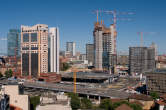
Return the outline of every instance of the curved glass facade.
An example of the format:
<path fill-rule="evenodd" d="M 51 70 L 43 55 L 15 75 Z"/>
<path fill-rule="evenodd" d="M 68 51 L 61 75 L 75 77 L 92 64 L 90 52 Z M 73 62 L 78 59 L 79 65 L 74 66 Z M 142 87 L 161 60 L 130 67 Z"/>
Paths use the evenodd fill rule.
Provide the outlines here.
<path fill-rule="evenodd" d="M 7 40 L 8 52 L 8 56 L 15 56 L 15 52 L 16 52 L 16 55 L 19 56 L 20 56 L 20 30 L 16 29 L 10 29 L 7 36 Z"/>

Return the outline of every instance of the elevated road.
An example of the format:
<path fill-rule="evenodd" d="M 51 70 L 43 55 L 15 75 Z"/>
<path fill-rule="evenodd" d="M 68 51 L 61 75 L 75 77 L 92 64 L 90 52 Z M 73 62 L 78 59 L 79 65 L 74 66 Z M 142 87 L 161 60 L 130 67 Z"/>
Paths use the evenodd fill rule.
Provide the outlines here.
<path fill-rule="evenodd" d="M 87 86 L 85 86 L 77 85 L 77 93 L 80 94 L 91 96 L 97 96 L 111 98 L 128 98 L 129 94 L 123 91 L 113 90 L 107 88 L 103 89 L 105 88 L 101 88 L 95 87 L 91 88 Z M 23 84 L 25 88 L 40 90 L 46 90 L 60 92 L 73 92 L 73 86 L 72 84 L 68 84 L 52 83 L 47 83 L 31 82 L 24 82 L 24 84 Z M 0 84 L 2 85 L 3 84 L 7 84 L 11 83 L 12 84 L 10 81 L 4 80 L 0 80 Z"/>

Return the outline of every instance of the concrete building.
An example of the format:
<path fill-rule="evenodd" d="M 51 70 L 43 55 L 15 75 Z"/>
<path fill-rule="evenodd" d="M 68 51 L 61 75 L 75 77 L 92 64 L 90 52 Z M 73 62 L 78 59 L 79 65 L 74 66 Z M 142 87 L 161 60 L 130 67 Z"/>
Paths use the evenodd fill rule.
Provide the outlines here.
<path fill-rule="evenodd" d="M 50 72 L 54 72 L 59 73 L 59 28 L 58 28 L 53 27 L 49 29 L 50 44 Z"/>
<path fill-rule="evenodd" d="M 86 60 L 88 60 L 88 64 L 92 66 L 93 64 L 94 66 L 94 45 L 92 44 L 86 44 Z"/>
<path fill-rule="evenodd" d="M 10 98 L 9 102 L 11 110 L 30 110 L 29 98 L 28 95 L 23 95 L 19 93 L 21 93 L 18 85 L 3 85 L 2 88 L 1 93 L 5 92 L 5 94 L 9 95 L 9 100 Z"/>
<path fill-rule="evenodd" d="M 31 27 L 27 26 L 21 26 L 21 65 L 21 75 L 24 76 L 30 76 L 35 77 L 40 76 L 40 73 L 47 73 L 48 71 L 48 26 L 44 24 L 38 24 Z"/>
<path fill-rule="evenodd" d="M 117 58 L 117 65 L 123 65 L 124 66 L 129 64 L 128 60 L 129 62 L 129 56 L 127 55 L 118 55 Z"/>
<path fill-rule="evenodd" d="M 41 96 L 41 101 L 40 106 L 39 104 L 36 108 L 36 110 L 72 110 L 71 106 L 70 105 L 70 98 L 69 98 L 66 96 L 62 94 L 58 94 L 54 95 L 52 94 L 48 94 L 52 97 L 50 97 L 47 95 L 46 95 L 42 97 Z"/>
<path fill-rule="evenodd" d="M 101 23 L 97 22 L 95 25 L 94 32 L 93 30 L 94 42 L 94 54 L 95 56 L 94 65 L 96 69 L 97 70 L 110 69 L 116 65 L 116 36 L 117 36 L 116 33 L 117 33 L 115 27 L 114 23 L 113 25 L 112 23 L 109 28 L 105 27 L 105 25 Z"/>
<path fill-rule="evenodd" d="M 76 46 L 75 42 L 67 42 L 66 45 L 66 51 L 69 51 L 73 57 L 74 56 L 76 55 Z"/>
<path fill-rule="evenodd" d="M 20 30 L 16 29 L 10 29 L 7 35 L 7 43 L 8 51 L 7 49 L 8 56 L 15 56 L 15 53 L 17 57 L 20 56 Z"/>
<path fill-rule="evenodd" d="M 155 52 L 154 48 L 146 47 L 129 47 L 129 70 L 131 75 L 137 75 L 135 74 L 145 73 L 143 72 L 147 71 L 151 70 L 155 68 Z"/>
<path fill-rule="evenodd" d="M 152 44 L 149 46 L 152 48 L 154 48 L 155 54 L 155 60 L 159 59 L 158 58 L 157 50 L 157 46 L 153 41 Z"/>
<path fill-rule="evenodd" d="M 155 69 L 157 70 L 150 71 L 145 73 L 146 77 L 146 81 L 147 89 L 148 92 L 153 92 L 151 91 L 155 92 L 162 93 L 160 94 L 166 93 L 166 69 Z"/>

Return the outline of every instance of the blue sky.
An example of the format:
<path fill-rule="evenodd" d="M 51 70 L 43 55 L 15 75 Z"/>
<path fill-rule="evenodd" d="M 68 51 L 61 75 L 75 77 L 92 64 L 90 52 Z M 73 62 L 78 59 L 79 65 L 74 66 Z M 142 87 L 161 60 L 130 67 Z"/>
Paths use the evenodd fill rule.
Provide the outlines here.
<path fill-rule="evenodd" d="M 118 21 L 117 24 L 118 35 L 117 38 L 117 47 L 118 51 L 123 51 L 128 52 L 128 46 L 140 46 L 140 38 L 137 33 L 138 32 L 142 31 L 146 33 L 144 36 L 144 46 L 150 46 L 151 42 L 155 42 L 158 46 L 158 50 L 160 54 L 166 53 L 165 43 L 166 41 L 166 0 L 0 0 L 0 49 L 0 53 L 5 51 L 6 47 L 6 42 L 3 38 L 7 36 L 7 33 L 10 28 L 20 28 L 21 25 L 34 25 L 38 23 L 46 24 L 50 27 L 58 26 L 60 30 L 60 44 L 61 50 L 65 50 L 65 43 L 68 41 L 72 41 L 76 42 L 77 51 L 85 52 L 85 43 L 93 43 L 93 31 L 94 23 L 96 20 L 96 16 L 91 12 L 96 9 L 107 10 L 116 10 L 120 12 L 134 12 L 134 15 L 119 15 L 118 18 L 129 18 L 133 20 L 129 21 Z M 110 15 L 103 15 L 102 18 L 107 26 L 112 23 L 110 20 L 113 17 Z"/>

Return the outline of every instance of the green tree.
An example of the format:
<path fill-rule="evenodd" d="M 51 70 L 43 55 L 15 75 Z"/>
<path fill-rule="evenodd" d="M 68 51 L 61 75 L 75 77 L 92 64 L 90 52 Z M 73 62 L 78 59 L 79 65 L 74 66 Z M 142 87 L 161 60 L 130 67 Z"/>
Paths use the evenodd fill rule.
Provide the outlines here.
<path fill-rule="evenodd" d="M 63 63 L 63 66 L 62 71 L 65 71 L 70 68 L 70 65 L 67 63 Z"/>
<path fill-rule="evenodd" d="M 89 99 L 85 98 L 84 98 L 82 99 L 81 100 L 81 108 L 84 109 L 91 109 L 92 107 L 92 103 Z"/>
<path fill-rule="evenodd" d="M 155 100 L 159 98 L 159 94 L 156 92 L 150 92 L 150 96 Z"/>
<path fill-rule="evenodd" d="M 0 71 L 0 78 L 3 77 L 2 73 Z"/>
<path fill-rule="evenodd" d="M 122 102 L 117 102 L 113 104 L 113 107 L 114 109 L 118 107 L 123 104 L 125 104 L 131 107 L 132 108 L 134 109 L 132 110 L 142 110 L 142 107 L 141 106 L 137 104 L 133 104 L 126 101 L 120 101 Z"/>
<path fill-rule="evenodd" d="M 77 94 L 73 93 L 68 93 L 68 95 L 71 99 L 70 103 L 71 105 L 72 110 L 76 110 L 81 108 L 81 105 L 80 100 Z"/>
<path fill-rule="evenodd" d="M 36 110 L 37 105 L 41 104 L 40 103 L 40 96 L 32 96 L 34 97 L 30 97 L 30 110 Z"/>
<path fill-rule="evenodd" d="M 6 71 L 5 72 L 5 77 L 8 78 L 12 77 L 13 73 L 11 69 L 10 69 Z"/>
<path fill-rule="evenodd" d="M 113 110 L 113 106 L 111 100 L 109 99 L 106 99 L 102 100 L 99 106 L 99 108 L 101 108 L 105 110 Z"/>

